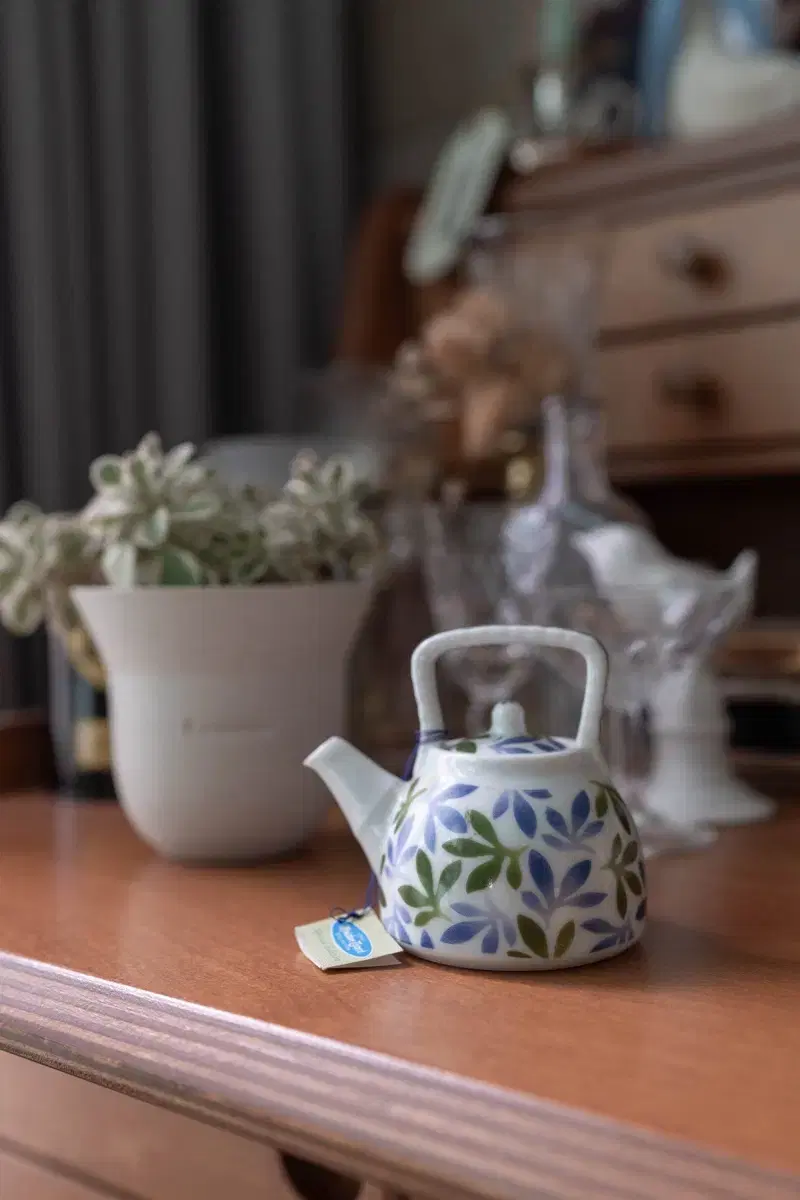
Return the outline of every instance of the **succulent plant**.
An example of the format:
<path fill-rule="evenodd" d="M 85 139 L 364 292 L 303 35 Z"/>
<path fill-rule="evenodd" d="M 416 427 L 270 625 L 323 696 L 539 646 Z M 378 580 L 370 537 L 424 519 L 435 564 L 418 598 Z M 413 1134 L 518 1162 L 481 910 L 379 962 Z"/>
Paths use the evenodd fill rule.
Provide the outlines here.
<path fill-rule="evenodd" d="M 15 635 L 31 634 L 46 618 L 56 628 L 79 671 L 96 674 L 96 664 L 69 596 L 70 585 L 102 582 L 115 587 L 159 585 L 243 585 L 356 579 L 377 568 L 381 555 L 381 536 L 364 509 L 364 490 L 350 462 L 342 459 L 319 460 L 309 453 L 299 456 L 282 491 L 274 496 L 252 487 L 232 488 L 195 457 L 195 448 L 187 443 L 165 453 L 157 434 L 148 434 L 134 451 L 122 456 L 104 456 L 93 463 L 89 474 L 96 493 L 81 513 L 49 516 L 28 503 L 15 505 L 0 523 L 0 621 Z"/>
<path fill-rule="evenodd" d="M 89 537 L 71 517 L 64 515 L 48 516 L 31 503 L 23 502 L 12 507 L 0 525 L 0 620 L 12 634 L 24 636 L 35 631 L 45 616 L 48 593 L 66 578 L 84 579 L 91 574 L 93 551 Z"/>
<path fill-rule="evenodd" d="M 260 524 L 262 511 L 270 498 L 257 488 L 246 487 L 220 492 L 221 506 L 214 521 L 196 531 L 195 550 L 201 551 L 201 558 L 207 581 L 225 585 L 247 585 L 270 581 L 270 556 Z"/>
<path fill-rule="evenodd" d="M 380 543 L 376 528 L 362 510 L 362 489 L 350 463 L 335 458 L 321 463 L 311 454 L 300 455 L 281 494 L 273 497 L 256 488 L 232 488 L 221 481 L 212 470 L 193 460 L 194 448 L 185 444 L 164 455 L 158 436 L 151 434 L 129 456 L 100 458 L 91 468 L 91 478 L 98 493 L 78 518 L 100 550 L 102 576 L 113 586 L 209 584 L 249 584 L 282 580 L 292 582 L 353 577 L 374 561 Z"/>
<path fill-rule="evenodd" d="M 192 461 L 195 447 L 186 443 L 164 454 L 158 434 L 148 434 L 134 451 L 124 456 L 105 456 L 93 462 L 89 475 L 97 494 L 78 518 L 100 547 L 100 563 L 103 576 L 112 586 L 131 587 L 140 584 L 186 585 L 210 582 L 201 556 L 225 505 L 224 490 L 207 467 Z"/>
<path fill-rule="evenodd" d="M 282 495 L 263 508 L 260 522 L 272 569 L 278 578 L 296 580 L 359 578 L 373 568 L 380 551 L 380 539 L 377 528 L 362 510 L 364 495 L 351 463 L 335 458 L 320 463 L 312 454 L 298 456 Z"/>

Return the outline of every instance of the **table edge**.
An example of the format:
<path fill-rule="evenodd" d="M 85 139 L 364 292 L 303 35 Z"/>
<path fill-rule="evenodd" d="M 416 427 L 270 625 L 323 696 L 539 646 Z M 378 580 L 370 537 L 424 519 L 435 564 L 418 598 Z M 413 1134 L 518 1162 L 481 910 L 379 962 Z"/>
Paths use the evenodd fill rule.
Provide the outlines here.
<path fill-rule="evenodd" d="M 532 1194 L 559 1200 L 580 1194 L 613 1195 L 621 1200 L 672 1200 L 676 1195 L 743 1200 L 797 1197 L 800 1176 L 776 1173 L 685 1141 L 341 1043 L 129 987 L 0 952 L 0 1049 L 275 1147 L 413 1193 L 504 1200 Z"/>

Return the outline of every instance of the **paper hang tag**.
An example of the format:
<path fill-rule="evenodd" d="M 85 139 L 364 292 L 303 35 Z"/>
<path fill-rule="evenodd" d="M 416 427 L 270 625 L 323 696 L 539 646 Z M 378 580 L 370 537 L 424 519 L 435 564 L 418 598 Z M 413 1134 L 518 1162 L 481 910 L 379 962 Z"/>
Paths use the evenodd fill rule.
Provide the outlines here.
<path fill-rule="evenodd" d="M 315 965 L 323 971 L 347 969 L 369 966 L 386 966 L 397 965 L 403 949 L 385 930 L 376 913 L 371 909 L 364 909 L 359 913 L 343 918 L 330 917 L 295 929 L 296 940 L 302 953 Z"/>

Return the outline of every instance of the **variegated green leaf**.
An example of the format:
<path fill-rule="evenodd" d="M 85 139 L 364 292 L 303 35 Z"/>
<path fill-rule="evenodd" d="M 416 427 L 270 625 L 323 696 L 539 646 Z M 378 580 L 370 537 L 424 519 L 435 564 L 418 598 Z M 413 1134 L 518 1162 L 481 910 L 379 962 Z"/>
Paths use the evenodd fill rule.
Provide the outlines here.
<path fill-rule="evenodd" d="M 123 460 L 117 456 L 107 455 L 94 460 L 90 468 L 90 480 L 95 490 L 100 491 L 117 487 L 121 484 L 123 475 Z"/>
<path fill-rule="evenodd" d="M 163 471 L 164 475 L 169 478 L 179 477 L 188 463 L 194 456 L 197 448 L 191 443 L 187 442 L 176 446 L 164 456 Z"/>
<path fill-rule="evenodd" d="M 170 530 L 170 513 L 166 506 L 161 505 L 136 523 L 133 529 L 132 537 L 135 545 L 143 549 L 152 550 L 164 546 L 169 536 Z"/>
<path fill-rule="evenodd" d="M 167 586 L 191 586 L 201 584 L 203 577 L 203 570 L 195 556 L 186 551 L 168 547 L 162 554 L 162 585 Z"/>
<path fill-rule="evenodd" d="M 0 604 L 3 623 L 9 631 L 17 636 L 27 636 L 35 632 L 40 626 L 44 616 L 42 595 L 36 590 L 28 589 L 23 583 L 19 583 L 4 596 Z"/>
<path fill-rule="evenodd" d="M 137 583 L 137 554 L 136 549 L 131 543 L 113 543 L 104 550 L 101 561 L 101 568 L 106 581 L 112 586 L 122 588 L 132 588 Z"/>
<path fill-rule="evenodd" d="M 221 503 L 220 498 L 211 491 L 200 491 L 188 497 L 177 506 L 173 513 L 173 517 L 176 522 L 191 522 L 200 523 L 213 520 L 220 513 Z"/>

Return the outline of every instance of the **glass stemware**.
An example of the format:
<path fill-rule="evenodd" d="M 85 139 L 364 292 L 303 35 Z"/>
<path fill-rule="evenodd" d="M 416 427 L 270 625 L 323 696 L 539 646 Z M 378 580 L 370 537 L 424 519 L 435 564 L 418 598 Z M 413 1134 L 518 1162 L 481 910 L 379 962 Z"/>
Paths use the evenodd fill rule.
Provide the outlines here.
<path fill-rule="evenodd" d="M 426 505 L 423 512 L 424 537 L 423 562 L 429 604 L 434 623 L 440 631 L 471 626 L 520 623 L 519 613 L 508 586 L 500 543 L 501 533 L 508 514 L 508 506 L 504 504 L 467 504 L 455 506 L 442 503 Z M 463 690 L 468 700 L 467 733 L 475 737 L 486 731 L 489 710 L 496 703 L 508 700 L 528 678 L 532 661 L 524 648 L 513 646 L 485 646 L 452 652 L 443 660 L 453 679 Z"/>
<path fill-rule="evenodd" d="M 603 730 L 603 751 L 615 784 L 623 795 L 637 823 L 647 858 L 668 851 L 702 848 L 713 842 L 716 836 L 701 819 L 675 821 L 669 814 L 656 811 L 651 803 L 651 783 L 658 760 L 658 743 L 654 744 L 650 715 L 651 702 L 674 666 L 675 632 L 666 622 L 655 618 L 660 611 L 661 594 L 656 588 L 640 586 L 617 589 L 613 603 L 591 586 L 543 588 L 538 599 L 542 621 L 592 635 L 603 644 L 609 659 L 609 684 Z M 565 655 L 559 666 L 563 680 L 578 694 L 584 682 L 571 658 Z M 557 693 L 541 698 L 549 716 L 549 701 L 559 698 Z"/>

